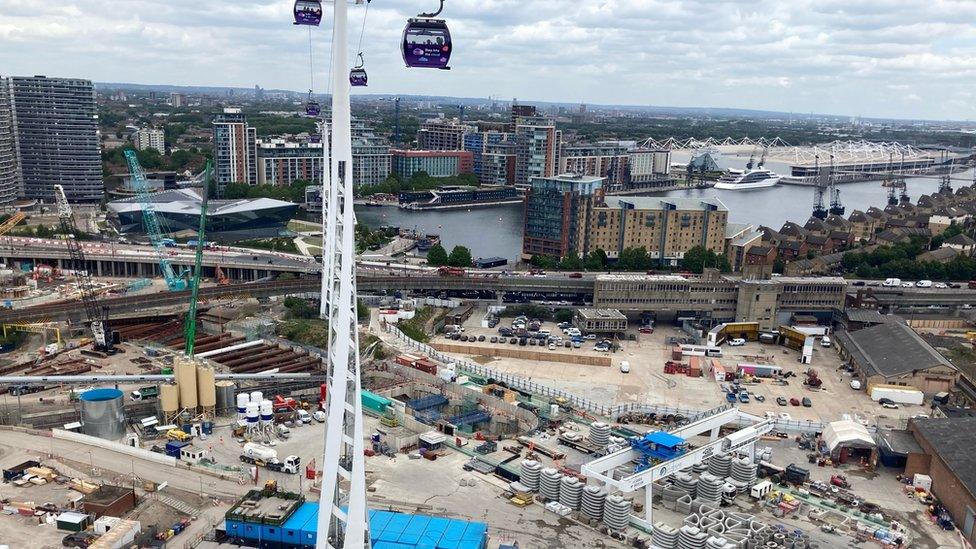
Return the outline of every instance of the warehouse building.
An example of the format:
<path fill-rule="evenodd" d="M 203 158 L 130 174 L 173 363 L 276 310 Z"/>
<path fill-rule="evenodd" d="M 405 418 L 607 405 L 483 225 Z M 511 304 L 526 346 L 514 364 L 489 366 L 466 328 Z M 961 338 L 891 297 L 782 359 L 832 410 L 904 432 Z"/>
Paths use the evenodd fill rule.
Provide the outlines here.
<path fill-rule="evenodd" d="M 898 385 L 917 388 L 928 396 L 952 390 L 960 376 L 959 370 L 908 326 L 902 322 L 892 321 L 851 332 L 842 330 L 835 333 L 835 337 L 841 357 L 849 361 L 862 380 L 868 387 L 879 384 Z"/>
<path fill-rule="evenodd" d="M 976 469 L 976 455 L 973 451 L 973 441 L 976 437 L 976 417 L 950 419 L 913 419 L 909 421 L 909 428 L 921 448 L 922 454 L 909 454 L 904 474 L 912 479 L 916 474 L 927 475 L 931 480 L 931 491 L 941 502 L 964 537 L 971 543 L 976 542 Z"/>

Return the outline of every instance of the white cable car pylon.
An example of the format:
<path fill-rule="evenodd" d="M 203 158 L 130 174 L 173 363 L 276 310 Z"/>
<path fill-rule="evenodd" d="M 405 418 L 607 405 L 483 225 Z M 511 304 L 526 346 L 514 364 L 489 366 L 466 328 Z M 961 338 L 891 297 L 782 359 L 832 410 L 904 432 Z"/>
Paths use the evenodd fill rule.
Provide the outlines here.
<path fill-rule="evenodd" d="M 368 528 L 357 321 L 353 199 L 354 185 L 352 176 L 350 84 L 348 77 L 347 42 L 347 6 L 345 1 L 334 2 L 334 22 L 332 44 L 332 106 L 331 139 L 323 138 L 323 144 L 330 143 L 329 176 L 326 182 L 327 192 L 323 192 L 323 232 L 325 236 L 321 296 L 323 306 L 322 315 L 329 324 L 327 419 L 316 549 L 369 549 L 371 545 Z M 340 485 L 349 486 L 347 491 L 341 490 Z"/>

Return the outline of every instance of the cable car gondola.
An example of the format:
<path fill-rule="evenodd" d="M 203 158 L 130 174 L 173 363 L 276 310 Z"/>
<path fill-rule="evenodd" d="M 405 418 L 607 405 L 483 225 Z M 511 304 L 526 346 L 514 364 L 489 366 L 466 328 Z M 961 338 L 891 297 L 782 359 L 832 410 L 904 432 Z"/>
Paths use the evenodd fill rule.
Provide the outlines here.
<path fill-rule="evenodd" d="M 294 4 L 294 25 L 301 25 L 318 26 L 322 18 L 322 8 L 320 0 L 296 0 Z"/>
<path fill-rule="evenodd" d="M 444 0 L 440 0 L 440 7 L 436 13 L 421 13 L 415 18 L 410 18 L 404 28 L 402 40 L 402 53 L 405 64 L 409 67 L 418 68 L 426 68 L 449 69 L 448 64 L 452 49 L 451 36 L 445 20 L 435 18 L 443 9 Z"/>
<path fill-rule="evenodd" d="M 367 74 L 364 68 L 364 62 L 363 53 L 358 53 L 359 62 L 350 72 L 349 79 L 351 86 L 358 87 L 363 87 L 367 86 Z"/>
<path fill-rule="evenodd" d="M 311 90 L 309 90 L 307 101 L 305 106 L 306 108 L 306 114 L 310 117 L 317 117 L 321 114 L 321 109 L 319 103 L 313 99 Z"/>

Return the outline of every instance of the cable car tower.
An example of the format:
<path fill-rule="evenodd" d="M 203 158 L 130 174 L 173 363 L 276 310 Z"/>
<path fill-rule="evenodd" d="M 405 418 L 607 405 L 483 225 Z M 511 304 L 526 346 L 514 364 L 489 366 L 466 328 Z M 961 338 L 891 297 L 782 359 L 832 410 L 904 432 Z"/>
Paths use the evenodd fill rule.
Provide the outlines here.
<path fill-rule="evenodd" d="M 948 148 L 942 152 L 942 157 L 943 165 L 949 164 L 946 171 L 941 179 L 938 192 L 952 194 L 951 178 L 953 169 L 954 159 L 950 161 Z"/>
<path fill-rule="evenodd" d="M 899 202 L 902 204 L 910 204 L 910 198 L 907 192 L 907 180 L 904 176 L 905 156 L 905 152 L 901 152 L 901 164 L 899 170 L 900 178 L 902 183 L 899 198 Z"/>
<path fill-rule="evenodd" d="M 367 549 L 371 548 L 367 514 L 360 371 L 356 306 L 356 290 L 352 164 L 350 89 L 348 55 L 347 5 L 345 0 L 337 0 L 333 3 L 334 11 L 332 46 L 332 109 L 331 140 L 323 138 L 323 143 L 330 143 L 329 176 L 326 180 L 327 192 L 323 192 L 323 232 L 325 236 L 323 259 L 320 314 L 329 325 L 327 415 L 323 468 L 316 549 Z"/>
<path fill-rule="evenodd" d="M 889 153 L 889 158 L 886 176 L 884 183 L 887 187 L 887 205 L 898 205 L 898 199 L 896 193 L 896 188 L 898 185 L 898 181 L 894 176 L 892 162 L 893 153 Z"/>

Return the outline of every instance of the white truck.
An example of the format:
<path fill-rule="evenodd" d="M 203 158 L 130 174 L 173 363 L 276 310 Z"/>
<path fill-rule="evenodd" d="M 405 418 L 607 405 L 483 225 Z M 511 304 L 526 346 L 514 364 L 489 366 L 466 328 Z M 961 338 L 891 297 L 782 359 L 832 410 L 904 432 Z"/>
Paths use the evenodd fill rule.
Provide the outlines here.
<path fill-rule="evenodd" d="M 900 278 L 887 278 L 882 284 L 883 287 L 900 287 L 902 282 Z"/>
<path fill-rule="evenodd" d="M 913 388 L 887 385 L 880 385 L 871 387 L 870 392 L 870 398 L 876 402 L 884 398 L 888 399 L 897 404 L 910 404 L 919 405 L 923 404 L 924 398 L 922 391 Z"/>
<path fill-rule="evenodd" d="M 272 448 L 255 443 L 246 443 L 244 447 L 244 452 L 240 457 L 241 462 L 265 467 L 272 471 L 278 471 L 290 474 L 298 474 L 300 466 L 300 457 L 293 455 L 289 455 L 282 461 L 277 459 L 277 452 Z"/>

